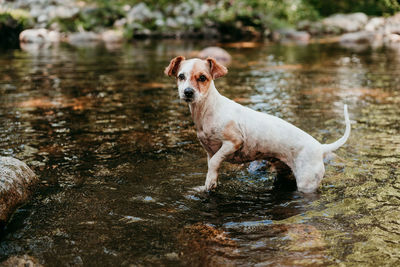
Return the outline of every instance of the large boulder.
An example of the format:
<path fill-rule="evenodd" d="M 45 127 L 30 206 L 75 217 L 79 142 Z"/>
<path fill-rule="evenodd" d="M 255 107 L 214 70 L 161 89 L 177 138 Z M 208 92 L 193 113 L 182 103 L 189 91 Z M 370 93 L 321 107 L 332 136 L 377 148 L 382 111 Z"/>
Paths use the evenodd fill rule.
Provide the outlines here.
<path fill-rule="evenodd" d="M 17 159 L 9 157 L 0 157 L 0 225 L 5 224 L 11 215 L 17 207 L 27 201 L 31 194 L 33 185 L 35 185 L 38 181 L 38 179 L 34 172 L 24 163 Z"/>
<path fill-rule="evenodd" d="M 46 29 L 42 28 L 40 29 L 28 29 L 21 32 L 19 36 L 20 42 L 25 43 L 48 43 L 59 42 L 60 40 L 60 33 L 55 31 L 50 31 Z"/>
<path fill-rule="evenodd" d="M 394 45 L 396 48 L 400 42 L 400 12 L 391 17 L 385 18 L 371 18 L 365 26 L 363 30 L 358 31 L 344 34 L 340 37 L 340 44 L 345 47 L 353 48 L 356 46 L 360 47 L 361 44 L 364 48 L 371 47 L 377 47 L 386 46 L 391 47 Z"/>
<path fill-rule="evenodd" d="M 376 31 L 383 27 L 385 23 L 385 18 L 381 17 L 373 17 L 375 18 L 371 18 L 365 26 L 365 30 L 371 32 Z"/>

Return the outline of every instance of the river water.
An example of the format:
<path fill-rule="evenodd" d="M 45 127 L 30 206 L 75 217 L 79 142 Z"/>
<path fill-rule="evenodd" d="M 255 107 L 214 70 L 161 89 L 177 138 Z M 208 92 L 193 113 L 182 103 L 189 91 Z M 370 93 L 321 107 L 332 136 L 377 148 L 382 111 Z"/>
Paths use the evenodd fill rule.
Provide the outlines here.
<path fill-rule="evenodd" d="M 327 164 L 325 177 L 318 192 L 310 195 L 299 194 L 288 181 L 273 183 L 280 176 L 271 168 L 249 173 L 247 167 L 225 163 L 220 170 L 220 186 L 209 194 L 194 193 L 192 188 L 203 184 L 207 170 L 206 155 L 198 141 L 187 106 L 179 101 L 174 80 L 162 74 L 170 59 L 177 55 L 188 56 L 210 44 L 164 41 L 133 43 L 115 47 L 100 45 L 77 47 L 62 45 L 51 47 L 26 47 L 21 50 L 2 50 L 0 56 L 0 155 L 16 157 L 28 163 L 40 177 L 41 183 L 30 202 L 16 212 L 0 236 L 0 261 L 15 255 L 30 255 L 46 266 L 135 266 L 139 265 L 198 266 L 234 265 L 239 266 L 395 266 L 400 262 L 400 49 L 345 49 L 333 44 L 288 45 L 266 44 L 225 44 L 233 59 L 227 76 L 216 81 L 216 86 L 221 93 L 244 105 L 282 118 L 303 129 L 323 143 L 336 141 L 344 133 L 343 104 L 347 102 L 352 123 L 352 133 L 347 143 L 336 152 L 337 156 Z"/>

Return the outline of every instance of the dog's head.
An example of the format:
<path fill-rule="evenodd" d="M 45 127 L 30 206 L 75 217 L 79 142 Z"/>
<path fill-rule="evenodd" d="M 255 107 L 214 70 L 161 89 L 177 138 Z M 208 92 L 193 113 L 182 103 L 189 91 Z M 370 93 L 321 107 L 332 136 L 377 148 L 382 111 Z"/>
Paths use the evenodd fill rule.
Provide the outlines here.
<path fill-rule="evenodd" d="M 208 58 L 204 60 L 196 58 L 187 60 L 182 56 L 179 56 L 171 60 L 169 66 L 165 69 L 164 73 L 169 76 L 174 76 L 177 80 L 178 89 L 180 98 L 188 102 L 199 102 L 206 96 L 211 84 L 212 84 L 213 80 L 223 76 L 227 74 L 227 69 L 213 58 Z"/>

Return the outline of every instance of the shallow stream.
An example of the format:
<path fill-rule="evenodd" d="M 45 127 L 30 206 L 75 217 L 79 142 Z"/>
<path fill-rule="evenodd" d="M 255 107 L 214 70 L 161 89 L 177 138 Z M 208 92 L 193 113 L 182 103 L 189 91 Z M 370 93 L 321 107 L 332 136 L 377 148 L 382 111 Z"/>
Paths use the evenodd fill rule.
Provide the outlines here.
<path fill-rule="evenodd" d="M 16 212 L 0 236 L 0 262 L 13 255 L 30 255 L 46 266 L 86 266 L 175 265 L 304 266 L 338 265 L 355 266 L 396 266 L 400 261 L 400 49 L 362 50 L 345 49 L 333 44 L 287 45 L 240 43 L 223 45 L 233 58 L 228 75 L 216 81 L 216 86 L 221 93 L 244 105 L 282 118 L 303 129 L 323 143 L 333 142 L 344 133 L 343 104 L 347 102 L 352 123 L 352 133 L 347 143 L 337 151 L 337 157 L 327 164 L 325 178 L 317 194 L 303 195 L 286 186 L 273 186 L 277 175 L 271 170 L 248 173 L 247 167 L 225 163 L 220 171 L 220 187 L 210 194 L 193 193 L 192 188 L 203 184 L 207 170 L 206 155 L 198 142 L 188 107 L 179 100 L 173 79 L 163 76 L 163 70 L 175 55 L 189 55 L 211 44 L 164 41 L 131 43 L 116 48 L 99 45 L 80 47 L 64 45 L 44 48 L 26 47 L 22 50 L 9 50 L 0 52 L 0 155 L 16 157 L 28 163 L 40 177 L 41 184 L 31 201 Z"/>

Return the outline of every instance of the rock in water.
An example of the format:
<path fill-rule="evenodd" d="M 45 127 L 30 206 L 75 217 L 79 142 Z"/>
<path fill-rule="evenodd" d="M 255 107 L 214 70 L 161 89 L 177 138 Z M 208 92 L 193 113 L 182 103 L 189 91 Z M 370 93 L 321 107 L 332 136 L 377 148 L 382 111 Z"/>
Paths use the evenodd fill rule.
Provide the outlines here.
<path fill-rule="evenodd" d="M 17 159 L 9 157 L 0 157 L 0 225 L 5 224 L 11 215 L 19 205 L 23 204 L 27 200 L 31 194 L 32 190 L 32 186 L 38 182 L 38 179 L 34 172 L 24 163 Z"/>
<path fill-rule="evenodd" d="M 101 40 L 101 36 L 98 34 L 94 32 L 89 32 L 82 32 L 72 33 L 68 35 L 68 42 L 73 45 L 78 45 L 78 46 L 82 44 L 95 43 L 100 41 Z"/>
<path fill-rule="evenodd" d="M 375 37 L 375 34 L 367 31 L 362 31 L 358 32 L 355 32 L 343 34 L 340 38 L 340 42 L 341 44 L 346 43 L 360 43 L 358 44 L 366 43 L 368 44 L 372 42 L 372 41 Z"/>
<path fill-rule="evenodd" d="M 225 50 L 219 47 L 207 47 L 199 52 L 198 57 L 204 59 L 208 57 L 213 57 L 225 66 L 229 64 L 231 60 L 231 57 L 229 53 Z"/>
<path fill-rule="evenodd" d="M 311 36 L 308 32 L 304 31 L 297 31 L 293 29 L 281 29 L 283 30 L 276 31 L 273 33 L 273 37 L 274 41 L 279 41 L 283 43 L 290 42 L 294 42 L 304 44 L 308 43 L 310 40 Z"/>
<path fill-rule="evenodd" d="M 0 267 L 7 267 L 11 266 L 16 267 L 40 267 L 44 266 L 40 264 L 38 260 L 28 255 L 24 255 L 20 256 L 13 256 L 8 259 L 5 261 L 0 263 Z"/>
<path fill-rule="evenodd" d="M 59 33 L 55 31 L 50 31 L 46 29 L 42 28 L 40 29 L 28 29 L 21 32 L 19 38 L 21 43 L 50 43 L 59 42 L 60 40 L 60 33 Z"/>

